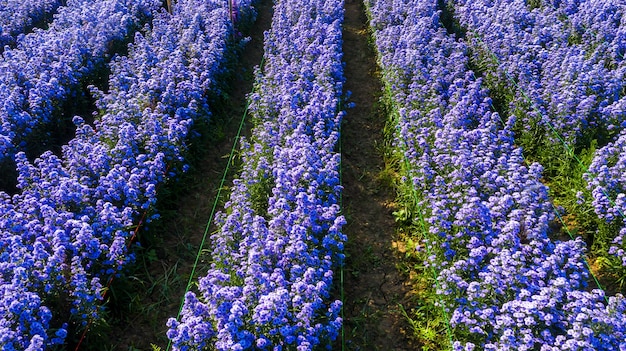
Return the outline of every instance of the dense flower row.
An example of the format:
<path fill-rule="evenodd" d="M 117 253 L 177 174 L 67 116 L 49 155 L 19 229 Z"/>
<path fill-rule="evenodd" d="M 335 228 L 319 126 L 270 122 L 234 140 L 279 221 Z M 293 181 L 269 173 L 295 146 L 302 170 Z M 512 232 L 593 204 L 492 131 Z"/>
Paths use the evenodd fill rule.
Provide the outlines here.
<path fill-rule="evenodd" d="M 563 21 L 568 27 L 570 42 L 578 43 L 584 46 L 590 51 L 589 56 L 596 57 L 604 57 L 609 65 L 615 65 L 624 60 L 626 52 L 626 17 L 624 16 L 626 9 L 622 4 L 613 0 L 596 0 L 592 1 L 570 0 L 544 0 L 544 6 L 549 7 L 545 10 L 552 10 L 552 7 L 556 12 L 556 17 Z"/>
<path fill-rule="evenodd" d="M 236 180 L 225 211 L 217 217 L 218 232 L 212 236 L 212 263 L 207 275 L 199 279 L 199 293 L 187 292 L 180 320 L 170 319 L 168 337 L 172 340 L 175 350 L 202 350 L 210 347 L 219 350 L 311 350 L 336 338 L 341 326 L 340 301 L 329 301 L 333 278 L 333 268 L 341 262 L 344 236 L 340 231 L 345 220 L 339 213 L 339 155 L 333 151 L 338 141 L 340 124 L 343 113 L 339 109 L 343 80 L 341 47 L 342 43 L 343 0 L 279 0 L 275 4 L 272 26 L 265 39 L 265 64 L 262 76 L 257 77 L 256 92 L 251 95 L 251 114 L 256 122 L 251 143 L 243 142 L 243 171 Z"/>
<path fill-rule="evenodd" d="M 90 319 L 98 317 L 104 282 L 133 258 L 128 252 L 128 241 L 139 218 L 156 200 L 156 187 L 178 172 L 188 136 L 195 120 L 208 118 L 207 93 L 216 87 L 216 80 L 223 75 L 229 47 L 234 35 L 227 2 L 216 0 L 178 0 L 171 15 L 163 10 L 155 14 L 151 30 L 147 35 L 137 34 L 127 57 L 117 57 L 111 64 L 112 72 L 107 93 L 97 92 L 100 115 L 92 126 L 75 116 L 76 137 L 63 147 L 61 157 L 48 152 L 30 164 L 23 153 L 17 153 L 20 193 L 10 197 L 2 193 L 0 208 L 0 349 L 5 350 L 38 350 L 64 341 L 70 322 L 79 330 Z M 238 5 L 245 10 L 249 4 L 241 0 Z M 50 325 L 54 315 L 57 325 Z"/>
<path fill-rule="evenodd" d="M 588 289 L 586 281 L 590 277 L 584 262 L 584 244 L 579 240 L 553 243 L 548 236 L 553 216 L 545 187 L 540 181 L 542 169 L 539 164 L 525 165 L 521 149 L 515 146 L 511 129 L 515 118 L 503 126 L 497 113 L 491 111 L 491 100 L 482 83 L 468 68 L 467 48 L 448 34 L 441 26 L 436 0 L 367 0 L 383 75 L 396 115 L 396 133 L 394 141 L 398 157 L 407 159 L 406 182 L 415 192 L 423 215 L 426 233 L 416 234 L 433 252 L 426 262 L 437 271 L 440 286 L 436 289 L 450 318 L 453 348 L 459 350 L 626 350 L 626 301 L 620 296 L 605 298 L 602 291 Z"/>
<path fill-rule="evenodd" d="M 506 72 L 515 79 L 520 88 L 516 91 L 517 97 L 512 103 L 517 110 L 523 125 L 543 124 L 543 136 L 537 137 L 536 130 L 528 134 L 529 142 L 536 143 L 543 138 L 555 146 L 554 150 L 561 150 L 563 141 L 571 147 L 576 147 L 577 138 L 586 133 L 588 138 L 596 138 L 595 134 L 616 135 L 626 127 L 626 61 L 623 56 L 626 51 L 626 18 L 623 7 L 606 1 L 587 1 L 575 6 L 570 3 L 558 8 L 549 6 L 531 11 L 523 1 L 476 1 L 454 0 L 454 8 L 459 22 L 483 39 L 474 39 L 474 46 L 486 45 L 500 60 L 499 68 L 501 77 Z M 619 142 L 610 142 L 607 147 L 595 154 L 588 186 L 593 196 L 593 206 L 599 218 L 611 222 L 623 208 L 624 184 L 621 178 L 624 168 L 613 160 L 619 146 Z M 615 246 L 611 251 L 626 262 L 623 250 Z M 618 235 L 614 242 L 623 248 L 623 235 Z M 549 123 L 565 140 L 557 140 Z M 532 98 L 532 106 L 527 102 L 522 90 Z M 618 219 L 623 223 L 623 215 Z M 609 171 L 602 165 L 608 165 Z M 522 142 L 525 147 L 532 147 Z"/>
<path fill-rule="evenodd" d="M 592 193 L 593 199 L 593 206 L 598 217 L 610 225 L 618 228 L 619 233 L 614 239 L 609 249 L 609 254 L 615 255 L 626 267 L 626 131 L 623 127 L 619 135 L 607 145 L 597 150 L 589 168 L 589 173 L 586 177 L 588 188 Z M 592 1 L 582 2 L 578 7 L 578 11 L 571 21 L 577 29 L 583 42 L 597 42 L 598 48 L 608 51 L 615 62 L 624 61 L 626 53 L 626 9 L 623 5 L 609 0 L 603 1 Z M 622 97 L 621 114 L 626 116 L 626 98 Z"/>
<path fill-rule="evenodd" d="M 62 0 L 8 0 L 2 2 L 2 8 L 0 8 L 0 53 L 2 53 L 5 46 L 14 44 L 18 36 L 24 33 L 37 24 L 43 21 L 47 18 L 51 18 L 53 13 L 62 5 Z"/>
<path fill-rule="evenodd" d="M 588 182 L 588 189 L 592 192 L 593 200 L 592 204 L 598 217 L 610 225 L 616 228 L 617 234 L 610 244 L 608 253 L 615 256 L 621 262 L 622 266 L 626 267 L 626 129 L 616 139 L 616 140 L 597 150 L 589 167 L 589 173 L 585 174 L 585 178 Z"/>
<path fill-rule="evenodd" d="M 566 22 L 559 20 L 559 12 L 549 5 L 531 11 L 524 0 L 506 1 L 474 0 L 449 0 L 456 18 L 472 35 L 467 36 L 471 45 L 494 54 L 498 59 L 497 74 L 504 80 L 502 84 L 511 86 L 511 78 L 519 87 L 512 102 L 523 126 L 540 126 L 541 138 L 547 138 L 549 143 L 560 145 L 561 141 L 553 135 L 550 124 L 572 148 L 583 134 L 600 130 L 620 130 L 626 121 L 624 91 L 626 87 L 626 62 L 620 56 L 626 46 L 623 36 L 615 36 L 613 42 L 605 42 L 603 46 L 590 47 L 587 43 L 578 39 L 574 40 Z M 585 28 L 582 37 L 596 43 L 595 33 L 616 32 L 616 19 L 595 22 L 601 29 Z M 582 12 L 581 16 L 571 16 L 576 25 L 590 21 Z M 591 9 L 600 9 L 593 0 Z M 617 26 L 622 21 L 618 11 Z"/>
<path fill-rule="evenodd" d="M 161 7 L 161 0 L 107 0 L 103 1 L 85 0 L 68 0 L 67 6 L 61 7 L 47 30 L 37 29 L 22 38 L 15 48 L 4 51 L 0 67 L 0 150 L 0 163 L 11 159 L 18 151 L 26 151 L 31 147 L 46 143 L 49 124 L 54 122 L 62 112 L 58 109 L 66 99 L 75 98 L 81 94 L 85 78 L 102 70 L 112 54 L 112 48 L 122 43 Z"/>

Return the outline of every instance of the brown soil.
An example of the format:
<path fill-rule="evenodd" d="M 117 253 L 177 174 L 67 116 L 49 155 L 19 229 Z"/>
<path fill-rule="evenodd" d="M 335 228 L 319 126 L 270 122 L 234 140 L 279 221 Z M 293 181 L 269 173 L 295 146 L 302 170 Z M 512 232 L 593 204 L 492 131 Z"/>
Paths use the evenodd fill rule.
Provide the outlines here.
<path fill-rule="evenodd" d="M 383 130 L 387 118 L 383 115 L 377 102 L 382 90 L 374 52 L 370 46 L 367 19 L 362 1 L 347 0 L 345 6 L 345 20 L 343 34 L 346 84 L 345 89 L 353 92 L 349 100 L 355 103 L 355 107 L 347 111 L 342 129 L 343 208 L 349 223 L 343 228 L 349 240 L 346 246 L 347 261 L 344 271 L 344 348 L 348 350 L 415 350 L 406 336 L 407 322 L 399 311 L 400 304 L 406 305 L 410 287 L 405 283 L 407 279 L 400 274 L 397 268 L 399 261 L 394 245 L 395 223 L 392 213 L 395 209 L 394 198 L 395 192 L 390 183 L 385 181 L 384 142 Z"/>
<path fill-rule="evenodd" d="M 214 121 L 207 127 L 211 135 L 196 142 L 194 155 L 197 159 L 191 161 L 192 169 L 177 184 L 169 184 L 158 190 L 160 194 L 158 209 L 162 219 L 149 225 L 149 230 L 142 231 L 139 240 L 144 248 L 137 251 L 137 261 L 123 277 L 115 279 L 107 305 L 110 316 L 106 325 L 92 325 L 86 338 L 80 346 L 80 351 L 97 350 L 151 350 L 153 344 L 165 350 L 168 342 L 166 335 L 168 319 L 177 315 L 188 283 L 192 268 L 212 211 L 213 206 L 246 105 L 246 96 L 252 89 L 254 78 L 253 69 L 261 63 L 263 52 L 263 32 L 270 27 L 272 15 L 272 1 L 261 0 L 257 7 L 257 19 L 248 32 L 251 40 L 240 55 L 239 65 L 235 70 L 237 74 L 233 77 L 227 97 L 213 114 Z M 237 167 L 231 165 L 225 188 L 227 188 Z M 195 273 L 196 278 L 202 274 L 204 261 L 201 261 Z M 226 189 L 219 194 L 223 200 L 228 193 Z M 244 127 L 243 135 L 248 134 L 248 128 Z M 75 348 L 70 340 L 71 351 Z"/>

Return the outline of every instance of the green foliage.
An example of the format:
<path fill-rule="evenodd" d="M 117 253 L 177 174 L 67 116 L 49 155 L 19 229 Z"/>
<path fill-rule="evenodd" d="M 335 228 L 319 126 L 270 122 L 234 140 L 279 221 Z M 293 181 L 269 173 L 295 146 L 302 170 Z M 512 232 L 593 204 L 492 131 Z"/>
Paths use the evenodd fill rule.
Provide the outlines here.
<path fill-rule="evenodd" d="M 414 307 L 407 311 L 403 305 L 399 305 L 399 309 L 411 328 L 411 332 L 415 339 L 419 340 L 422 351 L 439 350 L 445 350 L 450 349 L 446 338 L 441 337 L 447 333 L 446 328 L 446 322 L 441 312 L 441 308 L 435 307 L 436 301 L 431 298 L 433 296 L 425 296 L 424 300 L 418 300 Z"/>
<path fill-rule="evenodd" d="M 527 4 L 529 8 L 529 9 L 533 10 L 534 9 L 541 8 L 542 6 L 542 0 L 527 0 Z"/>
<path fill-rule="evenodd" d="M 568 45 L 573 46 L 582 44 L 582 35 L 580 32 L 572 30 L 570 33 L 570 35 L 568 37 Z"/>
<path fill-rule="evenodd" d="M 549 181 L 550 196 L 553 198 L 555 203 L 564 207 L 567 214 L 575 219 L 566 224 L 573 237 L 581 236 L 591 243 L 595 234 L 596 230 L 601 224 L 599 219 L 595 213 L 591 204 L 592 194 L 586 187 L 586 181 L 582 178 L 586 172 L 595 152 L 596 142 L 592 141 L 589 148 L 581 152 L 575 158 L 573 152 L 566 153 L 567 157 L 563 157 L 563 146 L 561 145 L 561 156 L 557 157 L 553 155 L 538 154 L 539 160 L 546 169 L 545 174 Z"/>
<path fill-rule="evenodd" d="M 406 307 L 402 305 L 398 306 L 409 327 L 410 337 L 420 345 L 422 350 L 447 350 L 451 348 L 448 332 L 448 317 L 441 307 L 441 298 L 436 292 L 437 281 L 436 273 L 429 267 L 424 264 L 428 260 L 429 250 L 421 244 L 426 234 L 424 231 L 429 229 L 423 221 L 413 219 L 410 224 L 406 223 L 399 225 L 398 230 L 402 241 L 405 246 L 405 252 L 404 259 L 399 269 L 408 277 L 413 288 L 411 305 Z M 414 207 L 412 211 L 420 211 Z"/>
<path fill-rule="evenodd" d="M 255 183 L 248 185 L 252 208 L 256 214 L 265 217 L 267 220 L 268 216 L 269 197 L 271 196 L 273 187 L 275 186 L 274 180 L 269 174 L 265 174 L 260 176 Z"/>
<path fill-rule="evenodd" d="M 604 287 L 611 290 L 624 291 L 626 287 L 626 267 L 624 267 L 620 259 L 612 255 L 608 256 L 601 256 L 596 259 L 597 264 L 602 270 L 604 274 L 610 277 L 610 285 Z"/>

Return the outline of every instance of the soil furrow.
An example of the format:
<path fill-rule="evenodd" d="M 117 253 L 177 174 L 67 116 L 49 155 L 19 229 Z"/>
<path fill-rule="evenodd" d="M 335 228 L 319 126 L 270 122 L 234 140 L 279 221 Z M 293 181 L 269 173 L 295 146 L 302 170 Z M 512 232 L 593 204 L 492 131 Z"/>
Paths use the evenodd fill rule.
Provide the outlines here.
<path fill-rule="evenodd" d="M 406 305 L 410 288 L 397 268 L 399 260 L 397 251 L 394 247 L 395 223 L 393 213 L 395 209 L 395 192 L 390 171 L 386 168 L 384 158 L 384 129 L 387 118 L 378 102 L 382 89 L 374 52 L 369 43 L 370 37 L 363 2 L 356 0 L 347 0 L 345 6 L 345 19 L 343 35 L 343 43 L 346 83 L 344 88 L 352 93 L 348 100 L 356 105 L 347 111 L 342 128 L 342 157 L 343 207 L 348 223 L 344 228 L 348 241 L 346 248 L 347 257 L 344 272 L 344 341 L 346 350 L 410 350 L 414 349 L 405 335 L 407 322 L 402 315 L 400 305 Z"/>

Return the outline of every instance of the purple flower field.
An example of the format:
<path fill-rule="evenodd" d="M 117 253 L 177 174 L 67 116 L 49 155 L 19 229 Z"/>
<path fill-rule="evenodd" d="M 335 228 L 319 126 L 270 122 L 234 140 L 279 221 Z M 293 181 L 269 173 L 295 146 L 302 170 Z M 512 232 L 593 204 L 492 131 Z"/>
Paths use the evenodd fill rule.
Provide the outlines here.
<path fill-rule="evenodd" d="M 553 241 L 551 223 L 556 219 L 547 188 L 542 182 L 542 165 L 525 161 L 511 128 L 516 119 L 498 115 L 482 79 L 469 69 L 469 47 L 447 32 L 440 19 L 441 12 L 436 1 L 368 1 L 368 8 L 387 90 L 395 115 L 395 148 L 399 158 L 406 160 L 404 171 L 407 187 L 414 192 L 425 232 L 415 234 L 431 249 L 427 262 L 437 273 L 437 293 L 449 318 L 451 347 L 456 350 L 626 350 L 626 301 L 621 294 L 606 297 L 604 291 L 590 285 L 590 273 L 585 262 L 586 248 L 583 240 Z M 624 114 L 620 106 L 623 96 L 620 58 L 609 68 L 599 67 L 601 74 L 580 67 L 569 75 L 568 83 L 579 77 L 581 84 L 594 87 L 577 89 L 557 82 L 563 78 L 540 65 L 550 66 L 551 53 L 562 64 L 579 50 L 556 35 L 564 33 L 559 20 L 546 17 L 554 9 L 547 5 L 543 11 L 532 10 L 523 2 L 472 2 L 453 4 L 460 23 L 471 29 L 467 37 L 492 47 L 502 70 L 513 77 L 520 99 L 536 99 L 533 110 L 552 120 L 548 122 L 566 141 L 575 138 L 587 125 L 604 123 L 615 129 L 622 125 L 613 121 Z M 557 88 L 546 88 L 552 97 L 542 97 L 541 85 L 551 79 L 569 95 L 580 90 L 592 95 L 592 100 L 575 94 L 568 99 L 579 99 L 578 111 L 553 111 L 543 102 L 569 100 L 555 96 Z M 584 107 L 584 101 L 600 101 L 606 109 Z M 606 26 L 621 24 L 613 19 Z M 612 250 L 614 254 L 623 255 L 623 250 Z M 586 74 L 597 74 L 592 81 Z"/>
<path fill-rule="evenodd" d="M 342 1 L 311 1 L 303 10 L 298 1 L 281 1 L 275 5 L 272 27 L 265 37 L 265 64 L 256 81 L 256 90 L 251 96 L 250 112 L 256 123 L 250 142 L 244 140 L 242 148 L 244 168 L 239 178 L 235 179 L 231 196 L 217 220 L 218 232 L 211 236 L 213 262 L 207 274 L 200 279 L 198 285 L 199 294 L 188 292 L 179 321 L 170 319 L 168 336 L 173 342 L 175 350 L 202 349 L 212 341 L 216 350 L 311 350 L 337 338 L 341 327 L 341 302 L 330 299 L 335 267 L 341 263 L 344 238 L 340 230 L 346 220 L 339 214 L 339 154 L 333 151 L 338 141 L 342 113 L 340 104 L 343 80 L 341 58 Z"/>
<path fill-rule="evenodd" d="M 62 0 L 44 0 L 22 1 L 11 0 L 9 1 L 4 1 L 0 10 L 0 54 L 6 45 L 13 45 L 18 37 L 34 26 L 52 16 L 62 4 Z"/>
<path fill-rule="evenodd" d="M 431 272 L 425 293 L 435 303 L 416 323 L 440 325 L 437 347 L 446 350 L 626 350 L 626 117 L 626 2 L 603 0 L 364 0 L 366 24 L 383 86 L 380 102 L 388 118 L 387 149 L 399 202 L 406 216 L 397 226 L 409 235 L 414 253 L 406 254 L 406 264 L 425 267 Z M 240 49 L 250 41 L 242 33 L 255 21 L 257 0 L 175 0 L 170 12 L 164 0 L 0 0 L 0 165 L 16 165 L 0 184 L 17 184 L 15 192 L 0 188 L 0 350 L 76 350 L 93 324 L 107 324 L 110 283 L 143 260 L 135 235 L 148 223 L 161 221 L 156 205 L 164 196 L 161 187 L 179 181 L 193 166 L 194 139 L 221 111 L 214 97 L 229 98 L 223 87 L 229 84 Z M 247 95 L 250 132 L 236 141 L 239 164 L 204 248 L 203 263 L 183 296 L 180 312 L 160 327 L 160 338 L 168 341 L 167 350 L 328 350 L 345 348 L 343 281 L 350 217 L 343 205 L 341 131 L 352 106 L 344 72 L 344 0 L 275 0 L 269 30 L 264 33 L 263 61 L 253 73 L 254 89 Z M 52 146 L 68 106 L 86 94 L 94 101 L 90 117 L 72 116 L 69 142 Z M 33 155 L 33 151 L 50 144 L 50 150 Z"/>
<path fill-rule="evenodd" d="M 152 19 L 150 31 L 136 34 L 127 56 L 116 57 L 111 63 L 111 75 L 107 92 L 92 89 L 97 98 L 98 116 L 93 126 L 75 116 L 76 136 L 63 148 L 61 156 L 48 152 L 30 162 L 22 151 L 16 154 L 19 193 L 13 196 L 3 194 L 0 206 L 0 246 L 2 250 L 2 292 L 0 306 L 0 341 L 3 350 L 38 350 L 64 343 L 69 323 L 85 327 L 89 320 L 98 318 L 106 281 L 134 258 L 128 252 L 128 242 L 133 232 L 132 228 L 143 212 L 156 202 L 156 187 L 184 169 L 182 156 L 194 121 L 209 118 L 206 94 L 216 86 L 215 79 L 222 75 L 233 30 L 228 7 L 217 1 L 180 1 L 173 14 L 167 14 L 156 1 L 150 11 Z M 116 9 L 126 9 L 123 3 L 113 1 L 106 12 L 102 6 L 109 3 L 98 3 L 102 15 L 109 16 Z M 70 318 L 50 325 L 55 312 Z M 68 311 L 52 311 L 63 306 Z M 102 19 L 95 18 L 96 23 L 105 23 Z M 89 12 L 91 17 L 99 13 Z"/>

